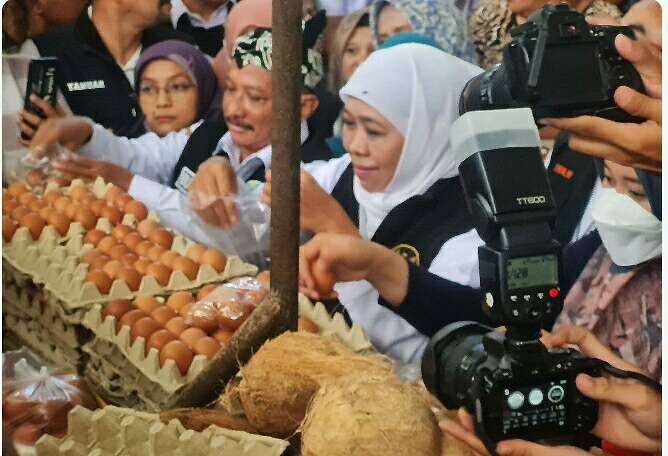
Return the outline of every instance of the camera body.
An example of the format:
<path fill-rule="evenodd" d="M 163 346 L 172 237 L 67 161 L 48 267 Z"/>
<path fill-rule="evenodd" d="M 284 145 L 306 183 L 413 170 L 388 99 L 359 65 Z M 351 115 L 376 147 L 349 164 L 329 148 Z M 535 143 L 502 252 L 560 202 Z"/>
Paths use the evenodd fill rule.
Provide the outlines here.
<path fill-rule="evenodd" d="M 614 42 L 616 36 L 621 33 L 631 38 L 635 36 L 631 28 L 623 26 L 589 26 L 582 14 L 571 10 L 565 3 L 555 6 L 549 5 L 532 15 L 526 23 L 511 30 L 512 42 L 504 49 L 503 63 L 469 81 L 460 99 L 460 113 L 476 110 L 531 107 L 535 118 L 560 117 L 573 117 L 581 115 L 592 115 L 622 122 L 641 122 L 638 118 L 631 116 L 616 106 L 613 96 L 616 89 L 621 86 L 627 86 L 644 93 L 644 87 L 640 76 L 631 63 L 622 58 L 617 51 Z"/>

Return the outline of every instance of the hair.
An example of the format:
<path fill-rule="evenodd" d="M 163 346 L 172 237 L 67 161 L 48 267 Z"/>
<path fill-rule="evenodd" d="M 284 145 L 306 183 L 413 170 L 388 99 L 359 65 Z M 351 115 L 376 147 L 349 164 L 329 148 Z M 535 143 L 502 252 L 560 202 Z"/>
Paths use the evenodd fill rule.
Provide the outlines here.
<path fill-rule="evenodd" d="M 331 93 L 337 94 L 342 86 L 344 81 L 341 80 L 341 71 L 343 55 L 346 47 L 352 36 L 357 28 L 369 26 L 369 15 L 368 8 L 363 8 L 347 16 L 341 21 L 336 30 L 331 55 L 329 60 L 328 87 Z"/>

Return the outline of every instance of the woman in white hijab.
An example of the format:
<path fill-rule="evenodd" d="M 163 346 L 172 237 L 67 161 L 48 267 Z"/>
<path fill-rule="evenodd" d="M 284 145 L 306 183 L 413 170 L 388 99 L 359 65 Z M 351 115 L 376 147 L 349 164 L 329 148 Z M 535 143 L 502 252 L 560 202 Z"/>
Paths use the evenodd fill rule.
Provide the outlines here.
<path fill-rule="evenodd" d="M 395 250 L 411 262 L 459 285 L 478 287 L 477 248 L 482 242 L 474 231 L 459 182 L 456 158 L 450 149 L 449 138 L 451 126 L 458 116 L 458 102 L 460 94 L 467 81 L 480 72 L 479 68 L 426 44 L 407 43 L 374 52 L 356 71 L 339 93 L 345 104 L 343 116 L 343 142 L 348 154 L 335 160 L 307 165 L 302 175 L 301 227 L 311 231 L 355 234 Z M 378 292 L 366 281 L 337 284 L 335 288 L 339 298 L 354 322 L 362 326 L 369 335 L 376 348 L 402 362 L 418 361 L 427 343 L 427 338 L 403 318 L 380 302 Z M 266 184 L 264 195 L 268 203 L 270 186 Z M 443 306 L 455 305 L 444 301 Z"/>

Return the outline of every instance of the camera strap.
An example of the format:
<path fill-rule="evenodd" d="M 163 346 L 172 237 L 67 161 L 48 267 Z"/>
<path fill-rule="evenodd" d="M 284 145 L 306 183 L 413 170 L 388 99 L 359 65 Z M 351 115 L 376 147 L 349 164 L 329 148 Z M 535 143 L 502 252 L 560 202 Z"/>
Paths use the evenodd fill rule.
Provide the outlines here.
<path fill-rule="evenodd" d="M 635 380 L 656 391 L 661 395 L 662 387 L 660 383 L 650 378 L 643 374 L 637 372 L 629 371 L 624 370 L 616 368 L 608 363 L 603 361 L 598 360 L 602 363 L 601 366 L 603 371 L 608 374 L 614 377 L 622 379 L 631 379 Z"/>

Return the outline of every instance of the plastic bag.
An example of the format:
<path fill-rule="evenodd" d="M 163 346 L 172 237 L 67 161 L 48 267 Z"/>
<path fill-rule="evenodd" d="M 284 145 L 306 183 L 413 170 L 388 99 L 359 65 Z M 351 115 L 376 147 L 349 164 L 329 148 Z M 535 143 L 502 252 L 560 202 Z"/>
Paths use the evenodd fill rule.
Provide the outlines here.
<path fill-rule="evenodd" d="M 221 330 L 233 333 L 243 324 L 253 311 L 264 299 L 268 293 L 268 289 L 257 279 L 250 277 L 241 277 L 233 280 L 218 287 L 199 301 L 191 305 L 184 318 L 185 323 L 199 328 L 209 333 Z"/>
<path fill-rule="evenodd" d="M 32 187 L 45 187 L 49 179 L 53 178 L 57 179 L 60 185 L 69 185 L 71 178 L 65 178 L 62 173 L 51 166 L 52 159 L 63 160 L 69 159 L 74 154 L 70 151 L 58 144 L 54 144 L 54 153 L 39 158 L 34 156 L 28 152 L 23 155 L 14 167 L 10 180 L 17 180 L 26 183 Z"/>
<path fill-rule="evenodd" d="M 46 366 L 36 366 L 36 356 L 21 357 L 16 361 L 16 357 L 3 357 L 3 429 L 7 430 L 17 450 L 23 447 L 32 447 L 43 434 L 61 437 L 67 433 L 67 418 L 69 411 L 77 405 L 92 409 L 97 408 L 96 401 L 76 375 L 50 373 Z"/>

